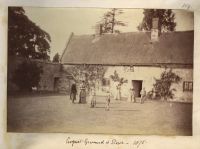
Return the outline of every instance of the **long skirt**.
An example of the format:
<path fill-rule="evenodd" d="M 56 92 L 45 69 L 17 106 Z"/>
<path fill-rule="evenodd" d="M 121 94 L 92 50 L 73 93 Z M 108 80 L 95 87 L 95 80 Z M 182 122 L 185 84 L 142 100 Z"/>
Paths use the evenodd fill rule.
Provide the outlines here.
<path fill-rule="evenodd" d="M 79 102 L 80 103 L 86 103 L 86 91 L 85 90 L 81 90 L 80 93 L 79 99 L 80 97 Z"/>

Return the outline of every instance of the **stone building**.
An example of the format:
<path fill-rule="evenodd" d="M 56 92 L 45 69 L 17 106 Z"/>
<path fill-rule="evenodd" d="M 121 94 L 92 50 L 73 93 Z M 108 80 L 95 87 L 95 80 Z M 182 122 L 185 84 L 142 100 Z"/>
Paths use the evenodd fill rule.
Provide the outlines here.
<path fill-rule="evenodd" d="M 54 63 L 46 61 L 38 60 L 31 60 L 36 62 L 38 66 L 41 66 L 43 70 L 43 72 L 40 77 L 39 85 L 36 87 L 38 92 L 39 91 L 58 92 L 69 92 L 70 88 L 73 78 L 71 75 L 62 69 L 62 65 L 58 63 Z M 11 56 L 13 57 L 9 57 L 8 68 L 8 89 L 8 93 L 10 93 L 18 91 L 19 89 L 15 84 L 12 79 L 13 75 L 18 67 L 24 60 L 25 59 L 21 57 Z"/>
<path fill-rule="evenodd" d="M 144 87 L 146 88 L 147 92 L 152 90 L 155 79 L 160 77 L 161 73 L 167 69 L 170 69 L 182 78 L 178 84 L 174 84 L 171 86 L 177 90 L 174 93 L 174 100 L 188 102 L 192 102 L 193 91 L 193 47 L 194 31 L 186 31 L 164 32 L 159 35 L 158 30 L 154 29 L 150 32 L 134 32 L 114 34 L 92 35 L 76 35 L 72 34 L 70 37 L 61 59 L 61 63 L 64 65 L 82 65 L 80 64 L 88 65 L 102 65 L 108 68 L 104 77 L 104 82 L 108 79 L 108 84 L 110 88 L 114 90 L 115 86 L 114 82 L 110 81 L 110 76 L 116 71 L 120 76 L 128 80 L 128 83 L 124 83 L 122 86 L 122 96 L 127 98 L 129 89 L 133 86 L 136 90 L 138 98 L 140 95 L 140 90 Z M 107 83 L 103 83 L 104 85 Z"/>

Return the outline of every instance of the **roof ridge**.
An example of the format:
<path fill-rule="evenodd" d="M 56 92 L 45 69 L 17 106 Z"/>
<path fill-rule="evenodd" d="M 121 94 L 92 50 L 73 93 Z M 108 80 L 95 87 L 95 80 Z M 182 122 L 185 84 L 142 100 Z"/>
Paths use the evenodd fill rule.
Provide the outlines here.
<path fill-rule="evenodd" d="M 114 33 L 105 33 L 100 36 L 111 35 L 115 35 L 130 34 L 138 34 L 145 33 L 143 34 L 148 33 L 150 33 L 152 31 L 136 31 L 132 32 L 128 32 Z M 169 34 L 174 33 L 181 33 L 190 32 L 194 32 L 194 30 L 188 30 L 184 31 L 178 31 L 164 32 L 161 34 L 166 34 L 171 33 Z M 90 36 L 95 36 L 95 34 L 83 34 L 79 35 L 81 34 L 77 35 L 74 34 L 73 37 L 77 37 Z"/>

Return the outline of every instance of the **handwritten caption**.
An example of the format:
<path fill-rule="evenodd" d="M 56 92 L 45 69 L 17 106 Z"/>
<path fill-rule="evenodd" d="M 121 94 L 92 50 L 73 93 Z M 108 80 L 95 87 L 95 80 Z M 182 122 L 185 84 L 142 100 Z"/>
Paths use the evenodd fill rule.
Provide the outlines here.
<path fill-rule="evenodd" d="M 187 10 L 191 9 L 191 5 L 188 3 L 183 3 L 182 6 L 183 9 L 187 9 Z"/>
<path fill-rule="evenodd" d="M 114 139 L 108 139 L 96 140 L 92 140 L 87 138 L 81 139 L 76 139 L 69 137 L 67 137 L 66 142 L 66 144 L 70 144 L 73 147 L 79 144 L 82 144 L 86 146 L 91 145 L 130 145 L 134 147 L 135 148 L 139 148 L 145 144 L 147 143 L 147 141 L 142 139 L 135 139 L 131 141 L 125 141 L 121 139 L 122 140 Z"/>

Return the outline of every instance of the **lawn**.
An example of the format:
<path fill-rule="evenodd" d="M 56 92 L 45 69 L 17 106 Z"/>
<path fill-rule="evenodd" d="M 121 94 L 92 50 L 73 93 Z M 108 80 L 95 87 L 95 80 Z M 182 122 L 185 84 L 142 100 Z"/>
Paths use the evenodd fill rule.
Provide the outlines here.
<path fill-rule="evenodd" d="M 10 132 L 62 132 L 85 133 L 127 134 L 156 135 L 192 135 L 192 104 L 187 103 L 177 103 L 157 101 L 147 101 L 143 104 L 137 103 L 129 103 L 125 101 L 119 101 L 111 100 L 110 111 L 105 111 L 105 96 L 97 97 L 97 103 L 96 108 L 90 108 L 90 104 L 77 104 L 79 103 L 72 104 L 68 96 L 61 95 L 49 96 L 36 96 L 16 97 L 18 98 L 10 97 L 8 98 L 7 121 L 7 130 Z"/>

